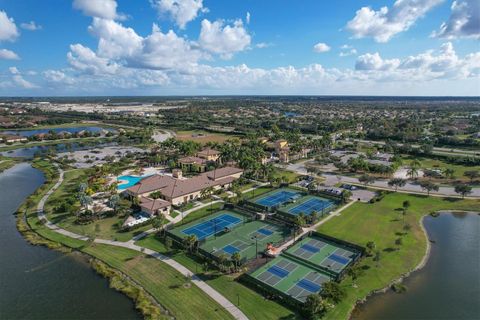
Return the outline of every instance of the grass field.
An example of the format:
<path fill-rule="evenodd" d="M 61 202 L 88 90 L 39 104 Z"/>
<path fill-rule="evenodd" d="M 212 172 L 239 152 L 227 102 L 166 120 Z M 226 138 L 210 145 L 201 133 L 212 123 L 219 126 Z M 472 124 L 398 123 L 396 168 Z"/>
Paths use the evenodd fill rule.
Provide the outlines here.
<path fill-rule="evenodd" d="M 263 194 L 273 190 L 273 188 L 269 186 L 264 186 L 257 188 L 254 190 L 249 191 L 243 194 L 243 196 L 245 199 L 249 199 L 253 197 L 256 197 Z"/>
<path fill-rule="evenodd" d="M 62 244 L 68 247 L 77 249 L 93 256 L 113 267 L 120 270 L 138 284 L 145 288 L 153 297 L 177 319 L 190 319 L 199 317 L 203 319 L 233 319 L 229 313 L 194 285 L 185 286 L 186 280 L 180 273 L 158 260 L 146 256 L 138 252 L 127 249 L 111 246 L 95 244 L 70 238 L 50 230 L 39 221 L 35 209 L 36 205 L 40 199 L 56 181 L 52 180 L 42 187 L 28 200 L 29 207 L 23 206 L 23 209 L 28 209 L 27 222 L 34 233 L 57 244 Z M 39 162 L 36 167 L 43 166 L 45 170 L 50 170 L 50 163 Z M 49 243 L 50 247 L 57 248 L 54 244 Z M 179 303 L 179 301 L 186 301 L 189 303 Z"/>
<path fill-rule="evenodd" d="M 12 167 L 16 164 L 20 162 L 19 161 L 18 159 L 5 157 L 0 156 L 0 173 Z"/>
<path fill-rule="evenodd" d="M 215 142 L 222 143 L 229 139 L 235 138 L 239 136 L 217 133 L 213 133 L 205 131 L 197 130 L 190 131 L 176 131 L 176 139 L 183 141 L 187 141 L 188 140 L 197 142 L 203 144 L 210 142 Z"/>
<path fill-rule="evenodd" d="M 390 283 L 405 273 L 415 268 L 423 258 L 426 248 L 426 239 L 420 225 L 421 218 L 432 211 L 453 209 L 460 210 L 480 210 L 480 200 L 472 200 L 450 199 L 402 194 L 398 193 L 392 193 L 387 195 L 379 202 L 372 204 L 361 203 L 357 202 L 342 212 L 340 216 L 331 219 L 319 228 L 319 232 L 363 246 L 369 241 L 374 241 L 380 253 L 380 260 L 376 263 L 371 256 L 361 260 L 360 265 L 365 271 L 355 282 L 356 288 L 352 287 L 352 281 L 349 277 L 340 284 L 347 289 L 347 297 L 328 313 L 326 319 L 345 319 L 357 300 L 362 299 L 372 291 L 386 287 Z M 411 205 L 405 217 L 405 223 L 411 226 L 411 230 L 407 232 L 403 229 L 404 223 L 401 211 L 402 203 L 408 199 Z M 397 238 L 402 238 L 402 244 L 397 246 L 395 242 Z"/>
<path fill-rule="evenodd" d="M 465 171 L 476 170 L 480 172 L 480 166 L 467 166 L 451 164 L 445 162 L 441 160 L 431 159 L 432 158 L 417 157 L 406 156 L 402 157 L 404 164 L 409 165 L 411 161 L 415 159 L 419 160 L 421 164 L 421 169 L 440 169 L 443 171 L 448 168 L 455 170 L 454 177 L 454 181 L 458 180 L 466 182 L 470 182 L 470 179 L 464 176 Z M 449 182 L 450 179 L 433 179 L 442 182 Z"/>
<path fill-rule="evenodd" d="M 279 169 L 278 168 L 274 171 L 273 176 L 276 178 L 283 178 L 284 181 L 288 183 L 295 183 L 300 175 L 297 173 L 292 171 Z"/>
<path fill-rule="evenodd" d="M 235 280 L 237 275 L 226 275 L 214 270 L 203 270 L 202 265 L 198 263 L 192 258 L 188 256 L 182 251 L 169 251 L 165 248 L 164 244 L 153 235 L 149 236 L 136 242 L 136 244 L 143 246 L 162 253 L 168 255 L 178 262 L 199 275 L 204 281 L 223 295 L 229 300 L 237 306 L 240 300 L 239 308 L 244 312 L 249 319 L 258 320 L 297 319 L 298 317 L 294 312 L 273 301 L 267 300 L 261 295 L 253 290 L 241 284 Z"/>

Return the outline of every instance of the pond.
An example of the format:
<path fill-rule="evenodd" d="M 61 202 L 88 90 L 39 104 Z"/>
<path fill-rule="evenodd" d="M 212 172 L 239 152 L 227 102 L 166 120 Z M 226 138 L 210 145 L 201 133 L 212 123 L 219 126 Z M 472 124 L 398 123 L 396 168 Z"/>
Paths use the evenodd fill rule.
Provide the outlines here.
<path fill-rule="evenodd" d="M 28 137 L 39 134 L 47 134 L 52 131 L 56 133 L 65 132 L 73 133 L 77 133 L 83 131 L 87 131 L 93 133 L 101 132 L 105 130 L 106 131 L 115 132 L 115 130 L 111 128 L 106 128 L 95 126 L 83 126 L 81 127 L 76 127 L 54 128 L 33 129 L 31 130 L 10 130 L 0 131 L 0 134 L 20 135 L 21 136 Z"/>
<path fill-rule="evenodd" d="M 467 320 L 480 318 L 480 215 L 473 213 L 444 213 L 436 218 L 427 215 L 424 221 L 429 237 L 432 241 L 431 254 L 425 267 L 409 276 L 404 282 L 407 287 L 407 292 L 402 294 L 390 292 L 376 295 L 368 299 L 366 303 L 358 307 L 351 318 L 357 320 L 387 319 L 391 320 L 420 319 L 448 319 Z"/>

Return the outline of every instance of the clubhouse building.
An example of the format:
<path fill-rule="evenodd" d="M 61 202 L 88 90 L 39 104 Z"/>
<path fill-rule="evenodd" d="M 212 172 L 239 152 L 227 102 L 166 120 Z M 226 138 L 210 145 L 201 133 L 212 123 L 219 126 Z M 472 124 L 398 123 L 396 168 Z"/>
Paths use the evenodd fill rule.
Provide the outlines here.
<path fill-rule="evenodd" d="M 174 170 L 173 176 L 161 175 L 152 175 L 141 180 L 136 184 L 126 189 L 124 192 L 127 196 L 140 198 L 140 204 L 144 212 L 154 215 L 170 210 L 170 205 L 178 206 L 201 197 L 204 190 L 209 189 L 214 190 L 225 189 L 231 186 L 232 182 L 239 178 L 243 173 L 242 169 L 227 166 L 222 168 L 202 173 L 197 176 L 189 178 L 183 178 L 181 170 Z M 151 193 L 155 193 L 161 197 L 155 200 L 150 197 Z"/>

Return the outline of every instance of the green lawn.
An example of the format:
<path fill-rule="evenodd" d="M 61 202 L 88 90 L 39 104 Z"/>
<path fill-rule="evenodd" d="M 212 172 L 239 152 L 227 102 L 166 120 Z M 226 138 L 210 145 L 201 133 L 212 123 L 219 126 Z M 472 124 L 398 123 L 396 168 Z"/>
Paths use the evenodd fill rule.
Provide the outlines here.
<path fill-rule="evenodd" d="M 185 254 L 184 252 L 175 250 L 169 251 L 165 248 L 164 244 L 153 235 L 149 236 L 136 242 L 136 244 L 146 247 L 170 256 L 175 260 L 197 274 L 212 287 L 218 291 L 237 306 L 240 299 L 240 304 L 239 308 L 244 312 L 249 319 L 267 320 L 284 319 L 296 319 L 297 317 L 294 312 L 273 301 L 267 300 L 261 295 L 255 291 L 243 285 L 235 280 L 236 276 L 232 275 L 224 275 L 216 271 L 203 271 L 201 263 L 197 262 Z"/>
<path fill-rule="evenodd" d="M 5 157 L 0 156 L 0 173 L 12 167 L 16 164 L 20 162 L 19 161 L 18 159 Z"/>
<path fill-rule="evenodd" d="M 451 164 L 445 162 L 441 160 L 433 159 L 429 158 L 419 157 L 403 156 L 403 162 L 405 165 L 409 165 L 411 161 L 415 159 L 419 160 L 421 164 L 421 169 L 440 169 L 443 171 L 448 168 L 452 169 L 456 172 L 454 174 L 455 178 L 452 180 L 460 180 L 469 183 L 470 179 L 464 176 L 465 171 L 475 170 L 480 172 L 480 166 L 467 166 Z M 449 182 L 449 179 L 434 179 L 440 182 Z"/>
<path fill-rule="evenodd" d="M 369 241 L 374 241 L 381 256 L 378 264 L 369 257 L 362 260 L 360 264 L 365 270 L 363 275 L 356 280 L 357 288 L 353 288 L 351 278 L 346 279 L 340 284 L 347 289 L 347 297 L 327 314 L 327 319 L 345 319 L 358 299 L 362 299 L 371 291 L 383 288 L 403 274 L 415 268 L 423 258 L 426 248 L 426 239 L 420 226 L 420 219 L 425 215 L 433 211 L 453 209 L 462 210 L 478 210 L 480 206 L 480 200 L 442 199 L 444 198 L 411 195 L 396 193 L 390 193 L 382 200 L 373 204 L 360 203 L 358 202 L 343 211 L 341 215 L 330 220 L 321 226 L 317 231 L 331 236 L 364 246 Z M 411 206 L 407 211 L 405 222 L 411 226 L 411 230 L 405 235 L 403 228 L 403 220 L 400 208 L 406 199 L 410 202 Z M 403 244 L 397 247 L 394 241 L 398 238 L 402 238 Z"/>
<path fill-rule="evenodd" d="M 245 199 L 249 199 L 253 197 L 256 197 L 263 194 L 273 190 L 273 188 L 269 186 L 264 186 L 257 188 L 254 190 L 252 190 L 243 194 L 243 198 Z"/>
<path fill-rule="evenodd" d="M 70 238 L 50 230 L 39 221 L 35 210 L 36 204 L 56 181 L 51 181 L 35 193 L 28 202 L 30 212 L 27 216 L 27 221 L 33 233 L 27 233 L 26 237 L 31 239 L 37 234 L 41 236 L 40 240 L 35 242 L 39 244 L 44 243 L 53 248 L 61 248 L 60 244 L 80 250 L 93 256 L 115 268 L 120 270 L 134 281 L 143 287 L 165 308 L 177 319 L 190 319 L 194 318 L 209 319 L 232 319 L 231 315 L 194 285 L 184 287 L 186 281 L 182 275 L 161 261 L 148 257 L 138 252 L 123 248 L 96 244 Z M 42 241 L 43 237 L 54 242 Z M 37 165 L 45 165 L 49 167 L 45 162 Z M 25 204 L 22 208 L 26 208 Z"/>
<path fill-rule="evenodd" d="M 77 192 L 80 182 L 88 180 L 84 169 L 76 169 L 74 170 L 66 171 L 64 177 L 64 181 L 61 185 L 49 198 L 45 206 L 45 210 L 49 220 L 67 230 L 94 238 L 96 237 L 106 239 L 121 241 L 128 241 L 134 236 L 143 232 L 151 228 L 151 224 L 131 231 L 121 233 L 120 228 L 125 219 L 125 216 L 118 216 L 110 217 L 95 221 L 89 224 L 81 225 L 75 223 L 76 218 L 73 214 L 59 213 L 54 213 L 53 208 L 63 199 Z"/>
<path fill-rule="evenodd" d="M 273 175 L 276 178 L 284 178 L 285 182 L 289 183 L 293 183 L 297 181 L 297 179 L 300 175 L 299 174 L 292 171 L 284 170 L 280 169 L 276 169 Z"/>
<path fill-rule="evenodd" d="M 206 216 L 220 209 L 223 205 L 223 203 L 215 203 L 202 208 L 201 208 L 190 213 L 179 223 L 182 224 L 182 225 L 198 219 Z"/>

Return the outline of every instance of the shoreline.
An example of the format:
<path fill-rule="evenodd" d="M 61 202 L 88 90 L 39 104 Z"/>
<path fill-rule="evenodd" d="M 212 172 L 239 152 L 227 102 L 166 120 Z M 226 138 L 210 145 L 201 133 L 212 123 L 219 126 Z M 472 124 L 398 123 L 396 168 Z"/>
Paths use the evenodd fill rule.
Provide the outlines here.
<path fill-rule="evenodd" d="M 164 317 L 171 317 L 169 310 L 164 307 L 142 286 L 121 271 L 111 266 L 106 262 L 79 249 L 60 242 L 49 239 L 41 235 L 32 228 L 31 223 L 28 219 L 26 206 L 30 198 L 41 195 L 42 189 L 49 184 L 49 180 L 45 178 L 45 182 L 30 195 L 26 197 L 15 213 L 16 219 L 16 228 L 28 244 L 35 246 L 43 246 L 49 249 L 65 254 L 78 253 L 88 260 L 89 267 L 93 270 L 100 276 L 107 279 L 110 288 L 125 295 L 132 300 L 135 310 L 139 312 L 144 319 Z M 47 177 L 47 173 L 39 168 L 35 169 L 42 171 Z M 29 164 L 36 168 L 30 162 Z"/>
<path fill-rule="evenodd" d="M 420 222 L 420 227 L 425 237 L 426 241 L 426 247 L 424 255 L 419 263 L 411 270 L 403 274 L 395 280 L 391 281 L 388 285 L 381 289 L 374 290 L 367 294 L 363 299 L 357 300 L 348 314 L 348 318 L 346 319 L 351 319 L 353 314 L 358 307 L 366 303 L 367 303 L 368 299 L 375 295 L 379 294 L 383 294 L 390 290 L 393 285 L 401 283 L 406 279 L 413 273 L 420 270 L 426 266 L 430 257 L 431 253 L 431 244 L 428 233 L 425 227 L 424 222 L 425 218 L 430 214 L 426 214 L 421 217 Z M 449 213 L 463 213 L 480 214 L 480 212 L 473 211 L 457 210 L 439 210 L 435 212 L 440 214 Z"/>

